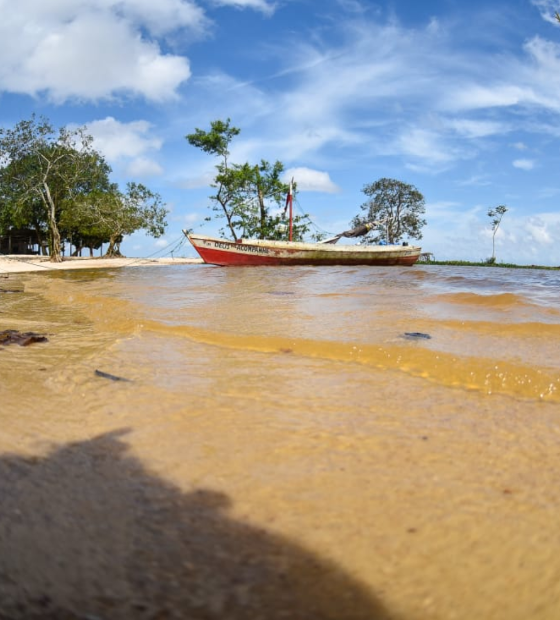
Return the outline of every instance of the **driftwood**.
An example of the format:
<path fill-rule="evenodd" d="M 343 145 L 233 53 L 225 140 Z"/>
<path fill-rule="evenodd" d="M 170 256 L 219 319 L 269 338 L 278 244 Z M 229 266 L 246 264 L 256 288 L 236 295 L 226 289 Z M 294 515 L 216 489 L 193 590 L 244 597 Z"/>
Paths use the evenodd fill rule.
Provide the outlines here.
<path fill-rule="evenodd" d="M 405 332 L 404 337 L 414 339 L 431 339 L 430 335 L 426 333 L 416 332 Z"/>
<path fill-rule="evenodd" d="M 21 346 L 27 346 L 33 343 L 40 342 L 48 342 L 48 338 L 46 336 L 32 332 L 19 332 L 16 330 L 5 330 L 0 332 L 0 345 L 17 344 Z"/>
<path fill-rule="evenodd" d="M 350 230 L 345 231 L 321 242 L 327 244 L 335 244 L 340 238 L 344 237 L 349 238 L 353 238 L 363 236 L 370 232 L 374 227 L 378 227 L 386 221 L 384 220 L 378 220 L 365 223 L 357 227 Z"/>
<path fill-rule="evenodd" d="M 115 375 L 96 369 L 94 372 L 95 375 L 100 377 L 114 381 L 118 381 L 131 382 L 131 380 L 126 378 Z"/>
<path fill-rule="evenodd" d="M 9 294 L 18 293 L 22 293 L 24 292 L 23 288 L 19 289 L 12 289 L 4 288 L 0 288 L 0 293 L 5 293 Z"/>

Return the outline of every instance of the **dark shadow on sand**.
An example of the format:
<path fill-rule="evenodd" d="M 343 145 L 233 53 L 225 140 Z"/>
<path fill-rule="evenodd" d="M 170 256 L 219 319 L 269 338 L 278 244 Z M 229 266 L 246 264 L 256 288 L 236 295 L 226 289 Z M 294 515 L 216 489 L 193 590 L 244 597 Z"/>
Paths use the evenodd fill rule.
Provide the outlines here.
<path fill-rule="evenodd" d="M 0 456 L 0 620 L 168 620 L 320 620 L 378 620 L 392 617 L 368 590 L 331 563 L 322 559 L 288 539 L 228 517 L 229 497 L 206 489 L 186 494 L 169 483 L 150 474 L 138 459 L 130 455 L 120 431 L 83 442 L 65 445 L 44 458 L 24 458 L 13 455 Z"/>

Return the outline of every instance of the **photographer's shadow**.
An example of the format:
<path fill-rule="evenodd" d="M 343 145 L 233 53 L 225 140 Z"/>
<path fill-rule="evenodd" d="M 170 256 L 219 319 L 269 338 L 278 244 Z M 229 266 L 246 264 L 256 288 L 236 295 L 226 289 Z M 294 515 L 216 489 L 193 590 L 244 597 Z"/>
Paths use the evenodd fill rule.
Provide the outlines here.
<path fill-rule="evenodd" d="M 281 620 L 378 620 L 391 617 L 369 591 L 334 565 L 287 539 L 227 516 L 230 501 L 226 495 L 206 490 L 185 494 L 169 483 L 149 473 L 138 459 L 130 455 L 120 431 L 83 442 L 65 445 L 43 458 L 24 458 L 13 455 L 0 456 L 0 619 L 161 620 Z"/>

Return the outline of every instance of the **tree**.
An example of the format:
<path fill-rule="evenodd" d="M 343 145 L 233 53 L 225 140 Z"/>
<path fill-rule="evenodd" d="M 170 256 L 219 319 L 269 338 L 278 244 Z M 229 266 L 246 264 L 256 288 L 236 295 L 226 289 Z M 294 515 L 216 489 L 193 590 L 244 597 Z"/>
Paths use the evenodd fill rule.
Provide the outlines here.
<path fill-rule="evenodd" d="M 426 220 L 421 217 L 425 212 L 425 203 L 423 195 L 413 186 L 394 179 L 382 178 L 375 182 L 364 186 L 363 191 L 370 199 L 360 206 L 366 214 L 365 216 L 356 216 L 350 224 L 354 227 L 358 227 L 373 221 L 378 222 L 384 227 L 380 230 L 374 228 L 364 238 L 367 242 L 376 243 L 383 241 L 389 244 L 394 244 L 399 242 L 406 236 L 417 239 L 422 239 L 421 228 L 426 225 Z"/>
<path fill-rule="evenodd" d="M 83 238 L 85 247 L 94 247 L 108 241 L 107 257 L 121 256 L 120 247 L 123 237 L 143 228 L 151 236 L 158 238 L 165 233 L 167 211 L 162 204 L 161 197 L 141 184 L 128 182 L 126 193 L 120 192 L 114 183 L 107 191 L 93 192 L 74 201 L 69 209 L 63 211 L 62 222 L 66 228 L 76 231 L 77 236 Z"/>
<path fill-rule="evenodd" d="M 229 117 L 226 121 L 217 120 L 212 122 L 209 132 L 196 128 L 195 132 L 186 136 L 189 143 L 205 152 L 220 158 L 220 163 L 216 166 L 217 172 L 212 186 L 218 191 L 209 198 L 215 203 L 213 209 L 218 213 L 217 218 L 225 217 L 227 227 L 234 240 L 244 237 L 275 239 L 283 235 L 281 224 L 285 216 L 280 210 L 290 186 L 280 180 L 285 167 L 277 160 L 273 165 L 263 159 L 257 166 L 249 163 L 239 164 L 229 164 L 229 146 L 233 138 L 240 133 L 239 129 L 231 126 Z M 301 239 L 308 230 L 305 220 L 307 216 L 296 216 L 293 220 L 293 239 Z M 276 213 L 271 212 L 275 205 Z M 224 234 L 223 228 L 220 232 Z"/>
<path fill-rule="evenodd" d="M 38 234 L 42 225 L 47 230 L 51 261 L 61 262 L 61 237 L 59 222 L 62 205 L 99 187 L 107 186 L 110 169 L 101 155 L 93 149 L 91 136 L 86 135 L 84 127 L 73 130 L 62 128 L 57 133 L 47 119 L 41 118 L 38 122 L 33 114 L 31 120 L 19 122 L 13 129 L 0 129 L 0 184 L 0 193 L 10 208 L 12 221 L 34 221 Z"/>
<path fill-rule="evenodd" d="M 503 216 L 508 210 L 506 206 L 501 205 L 493 209 L 488 209 L 488 216 L 492 219 L 491 223 L 492 231 L 492 257 L 487 261 L 490 263 L 494 263 L 496 259 L 495 254 L 495 238 Z"/>
<path fill-rule="evenodd" d="M 219 205 L 214 209 L 221 210 L 226 219 L 228 227 L 234 239 L 237 240 L 236 230 L 232 222 L 233 212 L 231 205 L 235 188 L 235 177 L 231 173 L 228 165 L 229 145 L 232 139 L 240 133 L 240 129 L 231 126 L 229 117 L 225 122 L 220 120 L 212 121 L 210 131 L 206 132 L 196 127 L 194 133 L 186 135 L 187 142 L 192 145 L 210 154 L 221 158 L 221 162 L 216 166 L 218 173 L 212 186 L 217 188 L 217 193 L 209 198 Z"/>

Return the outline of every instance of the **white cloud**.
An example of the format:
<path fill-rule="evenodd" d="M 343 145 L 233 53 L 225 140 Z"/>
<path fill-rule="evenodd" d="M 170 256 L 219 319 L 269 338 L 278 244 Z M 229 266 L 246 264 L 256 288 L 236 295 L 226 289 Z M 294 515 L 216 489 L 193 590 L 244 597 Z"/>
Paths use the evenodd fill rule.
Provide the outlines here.
<path fill-rule="evenodd" d="M 506 107 L 516 105 L 531 98 L 531 91 L 514 84 L 508 85 L 499 84 L 497 85 L 489 85 L 465 82 L 461 88 L 453 88 L 445 98 L 446 105 L 452 110 L 476 110 L 486 108 Z"/>
<path fill-rule="evenodd" d="M 0 55 L 2 62 L 0 69 L 0 91 L 37 96 L 44 93 L 54 102 L 61 103 L 69 99 L 94 100 L 113 97 L 126 93 L 156 101 L 161 101 L 175 97 L 178 86 L 191 76 L 187 58 L 163 52 L 156 41 L 147 37 L 145 32 L 169 32 L 188 27 L 199 30 L 204 27 L 204 18 L 200 9 L 187 0 L 162 0 L 152 6 L 145 0 L 134 1 L 130 0 L 49 0 L 21 0 L 16 3 L 0 0 Z"/>
<path fill-rule="evenodd" d="M 213 4 L 220 6 L 231 6 L 235 8 L 242 9 L 248 8 L 257 10 L 267 15 L 272 15 L 276 8 L 276 3 L 265 0 L 213 0 Z"/>
<path fill-rule="evenodd" d="M 531 3 L 539 9 L 543 18 L 547 21 L 554 24 L 558 23 L 555 16 L 556 12 L 560 11 L 560 5 L 558 0 L 531 0 Z"/>
<path fill-rule="evenodd" d="M 457 183 L 459 186 L 464 187 L 474 186 L 481 187 L 491 185 L 492 183 L 490 176 L 486 174 L 479 174 L 477 175 L 473 175 L 466 179 L 462 180 Z"/>
<path fill-rule="evenodd" d="M 203 220 L 204 217 L 207 216 L 196 212 L 193 212 L 185 214 L 182 220 L 185 224 L 190 224 L 190 225 L 198 223 Z"/>
<path fill-rule="evenodd" d="M 283 179 L 286 182 L 293 178 L 297 185 L 299 191 L 312 191 L 330 193 L 338 193 L 340 189 L 330 178 L 329 174 L 326 172 L 315 170 L 304 167 L 286 169 Z"/>
<path fill-rule="evenodd" d="M 98 0 L 94 6 L 104 6 L 108 10 L 117 11 L 131 21 L 155 34 L 163 34 L 173 32 L 180 28 L 186 28 L 196 31 L 204 31 L 208 25 L 208 21 L 204 14 L 204 11 L 191 0 L 159 0 L 155 2 L 151 0 Z"/>
<path fill-rule="evenodd" d="M 162 145 L 162 140 L 149 134 L 153 126 L 146 121 L 134 121 L 127 123 L 122 123 L 111 116 L 104 119 L 93 121 L 87 124 L 86 132 L 94 137 L 94 146 L 110 161 L 115 161 L 124 158 L 134 158 L 142 156 L 147 152 L 160 149 Z"/>
<path fill-rule="evenodd" d="M 459 80 L 455 88 L 451 87 L 443 97 L 446 106 L 450 111 L 465 110 L 481 110 L 493 108 L 506 108 L 515 106 L 547 109 L 556 112 L 560 112 L 560 85 L 557 80 L 551 79 L 550 75 L 557 75 L 560 71 L 560 45 L 535 35 L 522 46 L 526 56 L 505 56 L 499 59 L 488 57 L 475 78 Z"/>
<path fill-rule="evenodd" d="M 528 220 L 526 224 L 525 231 L 532 241 L 536 243 L 548 245 L 552 244 L 554 240 L 548 225 L 539 217 L 533 217 Z"/>
<path fill-rule="evenodd" d="M 163 167 L 155 161 L 151 159 L 143 157 L 140 157 L 133 160 L 127 167 L 126 171 L 129 176 L 137 178 L 143 178 L 159 176 L 163 174 Z"/>
<path fill-rule="evenodd" d="M 539 198 L 544 199 L 551 198 L 559 195 L 560 193 L 560 188 L 558 187 L 542 187 L 538 192 L 538 194 Z"/>
<path fill-rule="evenodd" d="M 340 23 L 336 32 L 337 46 L 318 34 L 300 41 L 288 41 L 277 53 L 284 63 L 273 76 L 249 82 L 237 81 L 222 75 L 218 82 L 206 81 L 204 86 L 215 94 L 228 85 L 236 93 L 226 112 L 243 128 L 244 134 L 234 146 L 235 158 L 252 158 L 253 154 L 290 162 L 309 160 L 329 147 L 338 152 L 343 148 L 354 158 L 389 156 L 402 157 L 409 168 L 424 172 L 437 173 L 492 147 L 492 141 L 514 129 L 525 128 L 537 122 L 535 116 L 517 114 L 514 124 L 506 115 L 496 121 L 496 112 L 515 107 L 560 110 L 560 83 L 549 78 L 560 73 L 560 68 L 553 70 L 557 48 L 534 38 L 517 56 L 501 53 L 494 55 L 454 46 L 448 24 L 440 22 L 411 30 L 400 27 L 395 21 L 383 26 L 364 18 Z M 246 137 L 252 126 L 260 128 L 253 139 Z M 273 90 L 277 79 L 283 91 Z"/>
<path fill-rule="evenodd" d="M 479 59 L 448 49 L 441 25 L 410 31 L 392 23 L 384 27 L 363 21 L 342 24 L 338 34 L 345 40 L 337 48 L 317 38 L 287 46 L 282 52 L 287 65 L 270 79 L 290 79 L 287 94 L 268 99 L 263 86 L 258 97 L 269 110 L 275 103 L 273 132 L 283 130 L 285 150 L 296 160 L 318 152 L 326 146 L 352 147 L 354 155 L 403 155 L 410 165 L 422 170 L 427 166 L 447 167 L 457 160 L 471 158 L 480 145 L 469 145 L 465 140 L 483 140 L 511 131 L 508 123 L 482 117 L 487 106 L 514 105 L 531 94 L 513 83 L 491 86 L 494 67 L 487 68 Z M 253 81 L 248 92 L 239 84 L 237 104 L 241 108 L 245 100 L 250 105 L 259 84 Z M 478 118 L 452 118 L 450 113 L 459 110 L 478 113 Z M 370 137 L 374 131 L 378 139 L 373 142 Z"/>
<path fill-rule="evenodd" d="M 519 159 L 513 161 L 512 165 L 516 168 L 528 171 L 533 169 L 535 165 L 535 161 L 528 159 Z"/>
<path fill-rule="evenodd" d="M 456 223 L 460 214 L 463 218 L 466 214 L 461 212 L 461 206 L 459 203 L 452 201 L 440 201 L 438 202 L 433 202 L 426 205 L 426 217 L 431 221 L 439 221 L 444 222 L 449 220 Z"/>
<path fill-rule="evenodd" d="M 437 132 L 420 128 L 414 128 L 404 131 L 400 136 L 398 141 L 401 153 L 412 158 L 438 164 L 444 164 L 450 161 L 453 157 L 450 147 L 446 144 L 442 135 Z"/>
<path fill-rule="evenodd" d="M 434 253 L 435 257 L 442 260 L 484 260 L 490 256 L 492 248 L 492 231 L 489 220 L 480 214 L 486 212 L 486 208 L 476 207 L 469 209 L 459 206 L 454 210 L 453 205 L 449 205 L 449 209 L 444 205 L 432 204 L 427 206 L 428 225 L 424 230 L 424 237 L 421 244 L 425 251 Z M 530 216 L 517 216 L 508 212 L 503 220 L 495 238 L 498 261 L 506 263 L 556 265 L 560 264 L 560 254 L 554 250 L 558 244 L 554 241 L 560 237 L 560 213 L 540 213 Z"/>
<path fill-rule="evenodd" d="M 505 132 L 509 129 L 502 123 L 493 121 L 461 119 L 449 119 L 445 124 L 459 134 L 469 138 L 477 138 L 506 133 Z"/>
<path fill-rule="evenodd" d="M 163 141 L 159 138 L 152 135 L 153 128 L 151 124 L 143 120 L 124 123 L 119 121 L 112 117 L 89 122 L 86 127 L 86 133 L 92 136 L 94 141 L 94 148 L 100 152 L 110 164 L 117 164 L 123 167 L 126 175 L 135 178 L 143 178 L 159 176 L 163 174 L 163 168 L 150 154 L 161 149 Z"/>

